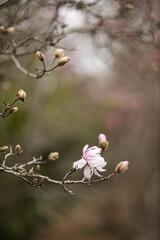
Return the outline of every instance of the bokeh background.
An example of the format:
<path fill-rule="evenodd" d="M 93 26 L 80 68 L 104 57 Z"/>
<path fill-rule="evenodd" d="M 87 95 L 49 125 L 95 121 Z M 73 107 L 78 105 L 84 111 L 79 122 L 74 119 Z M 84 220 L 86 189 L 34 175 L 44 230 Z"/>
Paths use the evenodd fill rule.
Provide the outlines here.
<path fill-rule="evenodd" d="M 43 240 L 59 239 L 94 240 L 156 240 L 160 239 L 160 232 L 159 228 L 160 218 L 159 164 L 160 158 L 160 58 L 159 51 L 150 44 L 144 44 L 136 41 L 126 45 L 115 42 L 112 46 L 102 48 L 96 45 L 97 41 L 101 43 L 105 41 L 101 33 L 93 43 L 93 36 L 75 33 L 63 40 L 62 45 L 76 49 L 71 51 L 65 50 L 67 55 L 71 57 L 71 61 L 63 67 L 56 70 L 51 74 L 40 79 L 31 79 L 25 76 L 16 69 L 14 63 L 5 58 L 1 58 L 0 80 L 0 96 L 1 104 L 4 97 L 10 103 L 20 88 L 26 91 L 27 95 L 26 101 L 16 103 L 19 111 L 0 122 L 0 144 L 14 146 L 19 143 L 24 151 L 23 155 L 10 159 L 11 163 L 20 162 L 25 162 L 41 155 L 45 160 L 50 152 L 57 150 L 60 154 L 60 158 L 54 162 L 49 162 L 41 167 L 41 173 L 60 180 L 76 160 L 81 158 L 83 145 L 88 144 L 92 146 L 98 144 L 98 135 L 102 133 L 106 134 L 109 145 L 109 149 L 104 153 L 104 157 L 108 164 L 106 175 L 114 171 L 116 164 L 121 161 L 129 161 L 130 163 L 128 171 L 105 182 L 89 186 L 71 186 L 70 188 L 76 191 L 77 195 L 73 197 L 64 192 L 60 187 L 49 184 L 40 189 L 28 185 L 15 177 L 0 173 L 0 238 L 6 240 L 14 239 Z M 34 55 L 22 58 L 22 62 L 31 72 L 39 64 Z M 68 12 L 64 9 L 61 13 L 69 23 L 75 23 L 75 19 L 79 19 L 79 24 L 83 22 L 80 16 L 76 15 L 76 12 Z M 46 59 L 51 59 L 54 53 L 54 47 L 45 50 Z M 83 172 L 76 174 L 77 180 L 81 177 Z"/>

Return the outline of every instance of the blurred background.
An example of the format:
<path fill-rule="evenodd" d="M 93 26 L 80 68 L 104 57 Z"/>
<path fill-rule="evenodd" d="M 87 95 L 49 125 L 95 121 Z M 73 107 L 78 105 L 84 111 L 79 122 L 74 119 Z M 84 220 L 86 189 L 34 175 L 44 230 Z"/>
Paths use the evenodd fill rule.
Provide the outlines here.
<path fill-rule="evenodd" d="M 13 145 L 20 144 L 25 152 L 21 155 L 10 159 L 12 165 L 17 162 L 25 162 L 42 155 L 45 160 L 50 152 L 55 151 L 60 152 L 60 157 L 54 162 L 49 162 L 41 167 L 41 173 L 59 181 L 70 168 L 75 161 L 80 159 L 85 144 L 92 146 L 98 144 L 98 135 L 102 133 L 106 134 L 109 145 L 109 149 L 104 153 L 104 157 L 107 162 L 107 170 L 106 175 L 114 171 L 116 165 L 121 161 L 130 161 L 129 170 L 105 182 L 89 186 L 69 186 L 78 193 L 74 197 L 67 194 L 60 188 L 51 184 L 47 184 L 41 189 L 30 186 L 15 177 L 4 173 L 0 173 L 0 233 L 1 239 L 8 239 L 49 240 L 53 239 L 100 240 L 156 240 L 160 239 L 160 232 L 159 228 L 160 218 L 159 163 L 160 151 L 160 57 L 158 43 L 160 43 L 158 1 L 153 1 L 152 9 L 149 13 L 152 18 L 146 18 L 146 7 L 149 1 L 107 1 L 96 1 L 102 3 L 92 8 L 96 12 L 102 11 L 102 17 L 109 14 L 115 19 L 108 23 L 108 19 L 93 32 L 93 27 L 84 32 L 84 26 L 96 23 L 93 18 L 86 18 L 86 13 L 83 8 L 78 9 L 64 6 L 59 10 L 59 18 L 63 20 L 66 25 L 66 37 L 61 41 L 59 46 L 45 48 L 44 52 L 47 60 L 51 60 L 57 47 L 64 46 L 66 54 L 71 57 L 71 61 L 63 67 L 57 69 L 51 74 L 40 79 L 31 79 L 19 71 L 7 56 L 1 55 L 0 60 L 1 65 L 0 74 L 0 106 L 3 110 L 2 99 L 5 98 L 7 102 L 11 102 L 20 88 L 27 92 L 26 102 L 16 102 L 19 111 L 0 122 L 0 145 Z M 33 53 L 19 58 L 28 71 L 34 71 L 36 66 L 40 64 Z M 34 24 L 42 27 L 46 22 L 50 13 L 50 6 L 41 7 L 35 14 L 40 15 L 41 22 L 35 20 Z M 18 32 L 16 37 L 22 37 L 24 31 L 32 26 L 27 20 L 14 25 Z M 17 4 L 14 0 L 14 4 L 1 10 L 1 19 L 5 22 L 8 15 L 15 10 Z M 117 21 L 117 15 L 120 11 L 120 4 L 125 3 L 125 12 Z M 74 177 L 78 179 L 82 177 L 83 170 Z M 154 30 L 153 35 L 149 33 Z M 141 29 L 142 33 L 137 32 Z M 34 3 L 32 7 L 35 10 Z"/>

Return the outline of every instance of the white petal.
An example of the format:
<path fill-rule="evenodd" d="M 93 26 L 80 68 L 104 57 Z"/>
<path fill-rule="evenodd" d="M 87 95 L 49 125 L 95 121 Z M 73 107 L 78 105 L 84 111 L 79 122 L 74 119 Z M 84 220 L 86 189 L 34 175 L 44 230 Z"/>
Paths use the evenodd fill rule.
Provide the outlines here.
<path fill-rule="evenodd" d="M 85 178 L 87 178 L 89 181 L 90 179 L 93 174 L 93 170 L 88 166 L 86 166 L 84 170 L 84 174 Z"/>
<path fill-rule="evenodd" d="M 105 172 L 107 170 L 102 168 L 103 167 L 96 167 L 97 170 L 101 172 Z"/>
<path fill-rule="evenodd" d="M 87 157 L 93 156 L 97 154 L 100 154 L 101 152 L 101 148 L 97 148 L 99 147 L 93 149 L 89 148 L 88 150 L 86 154 L 87 154 Z"/>
<path fill-rule="evenodd" d="M 83 168 L 86 164 L 86 162 L 83 158 L 73 163 L 73 168 L 79 169 Z"/>
<path fill-rule="evenodd" d="M 85 154 L 89 146 L 88 144 L 84 146 L 83 151 L 83 156 Z"/>
<path fill-rule="evenodd" d="M 99 174 L 95 168 L 93 170 L 95 175 L 100 176 L 98 177 L 103 177 L 103 176 Z"/>
<path fill-rule="evenodd" d="M 93 168 L 94 167 L 101 167 L 101 168 L 105 166 L 106 166 L 106 162 L 105 162 L 103 157 L 96 157 L 92 158 L 92 159 L 88 161 L 89 166 Z"/>

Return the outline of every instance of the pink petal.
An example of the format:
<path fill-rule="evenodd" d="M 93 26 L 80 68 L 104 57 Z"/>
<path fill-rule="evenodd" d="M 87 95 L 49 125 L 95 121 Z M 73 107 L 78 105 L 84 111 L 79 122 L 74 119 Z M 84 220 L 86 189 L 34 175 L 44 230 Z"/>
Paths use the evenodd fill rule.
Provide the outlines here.
<path fill-rule="evenodd" d="M 84 174 L 85 178 L 87 178 L 89 181 L 90 179 L 93 174 L 93 170 L 88 166 L 86 166 L 84 170 Z"/>
<path fill-rule="evenodd" d="M 98 137 L 98 141 L 101 142 L 107 141 L 106 140 L 106 136 L 104 134 L 100 134 Z"/>
<path fill-rule="evenodd" d="M 93 168 L 94 174 L 100 177 L 104 177 L 103 176 L 99 174 L 95 168 Z"/>
<path fill-rule="evenodd" d="M 86 162 L 83 158 L 73 163 L 73 168 L 79 169 L 83 168 L 86 164 Z"/>
<path fill-rule="evenodd" d="M 88 144 L 84 146 L 83 151 L 83 156 L 85 154 L 89 146 Z"/>

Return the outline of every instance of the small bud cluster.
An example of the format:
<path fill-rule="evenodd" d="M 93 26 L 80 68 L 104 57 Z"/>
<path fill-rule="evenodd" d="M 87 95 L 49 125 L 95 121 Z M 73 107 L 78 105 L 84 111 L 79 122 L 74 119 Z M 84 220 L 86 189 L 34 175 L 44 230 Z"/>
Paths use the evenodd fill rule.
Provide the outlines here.
<path fill-rule="evenodd" d="M 64 49 L 57 49 L 54 54 L 55 58 L 56 59 L 61 58 L 58 62 L 58 66 L 62 66 L 66 64 L 66 63 L 70 61 L 70 57 L 66 56 L 64 56 Z"/>
<path fill-rule="evenodd" d="M 5 106 L 5 110 L 2 112 L 0 112 L 0 118 L 1 116 L 3 120 L 8 116 L 13 113 L 16 113 L 18 111 L 18 107 L 11 107 L 19 100 L 24 101 L 24 100 L 26 97 L 26 92 L 24 90 L 20 89 L 16 95 L 18 98 L 17 98 L 11 103 L 10 104 L 5 101 L 5 99 L 3 99 L 3 105 Z"/>
<path fill-rule="evenodd" d="M 10 27 L 6 28 L 4 26 L 0 26 L 0 31 L 4 34 L 10 34 L 14 33 L 15 30 L 14 27 Z"/>
<path fill-rule="evenodd" d="M 0 152 L 4 152 L 5 154 L 6 151 L 10 151 L 10 149 L 12 153 L 12 147 L 10 146 L 3 145 L 5 146 L 0 146 Z M 23 150 L 22 150 L 20 145 L 18 143 L 15 147 L 15 152 L 11 154 L 14 155 L 18 155 L 18 154 L 23 152 Z"/>
<path fill-rule="evenodd" d="M 45 59 L 45 57 L 43 53 L 39 51 L 37 51 L 35 55 L 36 55 L 36 56 L 43 64 L 43 70 L 38 72 L 38 73 L 37 77 L 41 77 L 45 74 L 47 74 L 47 73 L 52 71 L 56 68 L 64 65 L 68 62 L 70 61 L 70 57 L 66 56 L 64 56 L 64 49 L 57 49 L 54 53 L 54 55 L 51 63 L 48 68 L 46 68 Z M 53 66 L 52 66 L 55 61 L 55 60 L 59 59 L 57 65 Z"/>
<path fill-rule="evenodd" d="M 109 143 L 108 142 L 105 135 L 104 134 L 100 134 L 98 138 L 100 148 L 102 149 L 102 153 L 105 149 L 106 151 L 108 148 Z M 129 162 L 127 161 L 122 161 L 116 166 L 115 171 L 117 173 L 124 173 L 128 168 Z"/>

